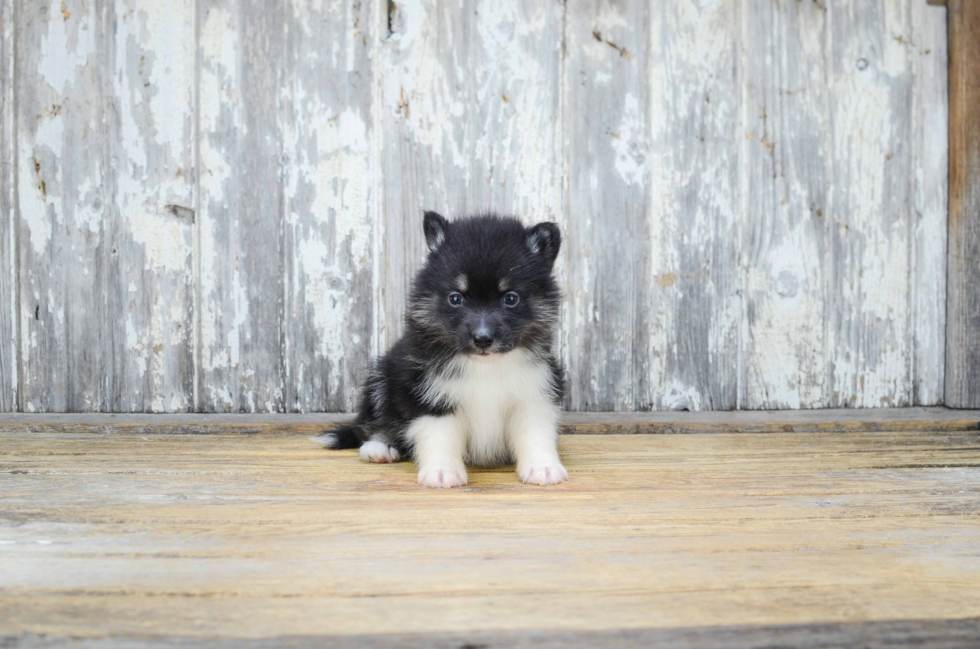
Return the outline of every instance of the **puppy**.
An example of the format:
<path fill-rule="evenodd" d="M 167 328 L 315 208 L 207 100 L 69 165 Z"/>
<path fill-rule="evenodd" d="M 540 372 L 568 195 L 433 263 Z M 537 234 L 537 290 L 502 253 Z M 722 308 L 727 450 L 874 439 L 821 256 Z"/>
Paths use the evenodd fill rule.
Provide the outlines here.
<path fill-rule="evenodd" d="M 424 213 L 424 232 L 429 251 L 426 263 L 413 282 L 404 336 L 377 362 L 363 389 L 356 419 L 351 424 L 312 439 L 332 449 L 359 448 L 363 461 L 390 462 L 411 458 L 418 463 L 418 484 L 430 487 L 452 488 L 467 484 L 466 464 L 497 465 L 514 463 L 522 482 L 540 485 L 563 483 L 568 477 L 556 449 L 559 414 L 563 391 L 563 372 L 552 350 L 561 294 L 551 273 L 562 240 L 558 226 L 547 221 L 526 229 L 517 219 L 491 215 L 476 216 L 450 222 L 435 212 Z"/>

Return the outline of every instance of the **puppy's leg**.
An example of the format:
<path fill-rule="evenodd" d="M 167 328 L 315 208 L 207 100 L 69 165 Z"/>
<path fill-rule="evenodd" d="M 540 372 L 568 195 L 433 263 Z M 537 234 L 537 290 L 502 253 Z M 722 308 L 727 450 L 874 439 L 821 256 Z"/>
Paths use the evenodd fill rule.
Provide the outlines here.
<path fill-rule="evenodd" d="M 371 439 L 365 442 L 360 446 L 359 451 L 360 458 L 364 461 L 378 463 L 390 463 L 400 461 L 401 457 L 399 451 L 394 446 L 389 444 L 388 440 L 384 437 L 380 435 L 374 435 Z"/>
<path fill-rule="evenodd" d="M 428 416 L 420 417 L 411 424 L 406 435 L 414 445 L 415 457 L 419 468 L 418 483 L 430 487 L 453 487 L 465 485 L 468 481 L 463 459 L 466 444 L 465 432 L 458 419 L 452 415 L 446 416 Z"/>
<path fill-rule="evenodd" d="M 509 443 L 516 457 L 518 475 L 524 483 L 540 485 L 557 484 L 567 480 L 568 475 L 558 456 L 557 447 L 558 418 L 559 408 L 547 400 L 531 400 L 517 405 L 510 419 L 507 432 Z"/>

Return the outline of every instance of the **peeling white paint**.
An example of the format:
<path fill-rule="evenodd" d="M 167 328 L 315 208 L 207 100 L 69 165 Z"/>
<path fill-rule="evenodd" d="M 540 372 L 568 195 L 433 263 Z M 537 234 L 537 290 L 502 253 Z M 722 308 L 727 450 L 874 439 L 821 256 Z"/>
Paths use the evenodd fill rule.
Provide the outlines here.
<path fill-rule="evenodd" d="M 702 398 L 697 389 L 693 386 L 687 386 L 676 380 L 672 380 L 663 386 L 663 395 L 662 400 L 663 408 L 669 410 L 681 410 L 700 411 L 702 408 Z"/>
<path fill-rule="evenodd" d="M 317 218 L 325 219 L 332 215 L 336 218 L 334 225 L 336 232 L 349 239 L 349 254 L 356 259 L 365 259 L 369 253 L 371 226 L 364 214 L 369 189 L 367 128 L 363 119 L 351 110 L 345 110 L 333 118 L 335 124 L 329 124 L 325 111 L 318 111 L 314 103 L 312 135 L 316 136 L 323 159 L 315 165 L 300 168 L 299 173 L 314 185 L 316 194 L 313 204 L 313 213 Z"/>
<path fill-rule="evenodd" d="M 648 183 L 649 158 L 650 154 L 647 138 L 646 114 L 642 112 L 636 96 L 628 91 L 624 98 L 622 117 L 617 131 L 611 134 L 612 146 L 615 153 L 615 167 L 625 183 L 635 185 L 644 185 Z"/>
<path fill-rule="evenodd" d="M 121 326 L 119 396 L 123 408 L 171 412 L 196 407 L 185 380 L 188 345 L 198 344 L 201 405 L 216 410 L 250 409 L 305 408 L 321 403 L 352 405 L 366 346 L 379 351 L 400 326 L 406 286 L 421 257 L 420 209 L 458 213 L 488 209 L 516 213 L 527 222 L 559 220 L 566 236 L 558 271 L 567 294 L 560 337 L 572 377 L 572 407 L 705 409 L 725 402 L 736 362 L 739 403 L 746 407 L 878 406 L 936 402 L 942 396 L 945 256 L 945 33 L 941 11 L 901 0 L 868 4 L 703 0 L 654 6 L 482 0 L 466 12 L 429 0 L 396 2 L 391 38 L 384 38 L 387 6 L 323 0 L 284 7 L 282 29 L 268 26 L 273 47 L 253 47 L 262 7 L 215 2 L 120 0 L 109 13 L 77 5 L 66 18 L 54 3 L 24 45 L 25 72 L 37 81 L 17 117 L 20 255 L 33 270 L 23 281 L 20 321 L 26 410 L 51 409 L 44 383 L 65 383 L 58 371 L 79 357 L 52 344 L 107 326 Z M 280 240 L 267 242 L 271 273 L 283 252 L 282 294 L 256 297 L 255 254 L 237 214 L 240 189 L 259 160 L 243 145 L 252 113 L 247 79 L 262 65 L 276 66 L 280 88 L 261 135 L 281 144 L 285 211 Z M 273 309 L 283 329 L 274 349 L 258 349 L 253 322 Z M 108 297 L 95 288 L 96 256 L 123 275 Z M 100 408 L 106 375 L 95 373 L 73 404 Z M 57 285 L 66 277 L 79 283 L 68 296 Z M 198 208 L 193 221 L 166 208 Z M 107 30 L 95 28 L 110 15 L 118 22 Z"/>
<path fill-rule="evenodd" d="M 24 233 L 31 243 L 34 251 L 39 256 L 44 254 L 52 236 L 52 217 L 49 211 L 49 205 L 39 185 L 32 158 L 25 156 L 21 153 L 18 177 L 21 223 L 25 226 Z M 60 208 L 60 200 L 55 204 Z"/>
<path fill-rule="evenodd" d="M 47 22 L 47 30 L 41 39 L 38 71 L 43 80 L 47 82 L 58 95 L 67 94 L 74 83 L 79 72 L 78 68 L 89 63 L 89 58 L 95 54 L 96 48 L 95 38 L 96 30 L 89 20 L 90 16 L 79 11 L 73 21 L 61 20 L 52 16 L 58 11 L 58 2 L 52 1 L 48 8 L 48 13 L 51 17 Z"/>

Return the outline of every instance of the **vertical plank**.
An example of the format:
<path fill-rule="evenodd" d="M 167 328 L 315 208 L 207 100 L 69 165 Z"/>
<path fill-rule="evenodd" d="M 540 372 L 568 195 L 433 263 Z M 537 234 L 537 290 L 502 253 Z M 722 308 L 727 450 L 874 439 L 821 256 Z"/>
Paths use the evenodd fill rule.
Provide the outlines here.
<path fill-rule="evenodd" d="M 719 0 L 712 2 L 663 2 L 662 12 L 654 12 L 651 22 L 652 40 L 650 82 L 652 105 L 653 190 L 650 215 L 651 243 L 647 286 L 664 306 L 664 314 L 649 332 L 640 331 L 647 342 L 647 357 L 654 368 L 662 357 L 663 373 L 648 371 L 641 376 L 641 399 L 635 400 L 634 408 L 645 409 L 653 402 L 659 409 L 728 410 L 737 406 L 739 341 L 740 275 L 738 269 L 737 215 L 740 203 L 738 145 L 741 139 L 739 75 L 739 3 L 735 0 Z M 647 312 L 638 319 L 641 326 L 647 326 Z"/>
<path fill-rule="evenodd" d="M 949 88 L 949 172 L 948 263 L 945 395 L 946 406 L 960 408 L 980 408 L 980 282 L 980 5 L 973 0 L 948 0 Z"/>
<path fill-rule="evenodd" d="M 110 199 L 105 206 L 105 286 L 108 317 L 104 334 L 107 380 L 107 409 L 116 412 L 138 411 L 175 412 L 193 410 L 193 305 L 194 143 L 195 17 L 193 0 L 116 0 L 106 7 L 108 78 L 106 90 L 106 144 L 111 155 L 104 175 Z"/>
<path fill-rule="evenodd" d="M 285 404 L 290 411 L 351 411 L 355 406 L 358 384 L 366 377 L 371 355 L 375 348 L 375 250 L 382 232 L 377 205 L 381 192 L 375 173 L 374 83 L 373 60 L 379 40 L 374 2 L 325 3 L 321 1 L 289 3 L 286 19 L 286 76 L 283 91 L 285 206 L 284 253 L 286 275 L 284 336 L 286 341 Z"/>
<path fill-rule="evenodd" d="M 104 364 L 105 334 L 108 328 L 103 288 L 106 280 L 104 210 L 110 199 L 105 188 L 108 162 L 103 100 L 106 65 L 104 43 L 105 29 L 101 3 L 50 0 L 18 4 L 16 28 L 19 47 L 16 70 L 18 161 L 17 173 L 19 210 L 20 313 L 23 407 L 25 411 L 103 411 L 107 404 Z"/>
<path fill-rule="evenodd" d="M 484 0 L 470 1 L 407 0 L 389 4 L 391 32 L 384 46 L 384 173 L 386 228 L 386 339 L 389 344 L 400 334 L 408 286 L 424 255 L 421 221 L 423 209 L 434 209 L 451 216 L 490 210 L 519 215 L 527 222 L 561 220 L 560 65 L 562 34 L 562 3 L 557 1 Z"/>
<path fill-rule="evenodd" d="M 734 239 L 738 184 L 736 133 L 739 119 L 737 81 L 737 2 L 626 4 L 569 3 L 567 19 L 566 122 L 569 168 L 569 262 L 566 267 L 570 314 L 567 335 L 572 372 L 571 407 L 586 410 L 679 409 L 727 409 L 736 405 L 739 279 Z"/>
<path fill-rule="evenodd" d="M 18 276 L 17 257 L 15 250 L 15 155 L 14 76 L 15 40 L 13 0 L 0 0 L 0 412 L 11 412 L 17 410 L 17 374 L 16 297 Z"/>
<path fill-rule="evenodd" d="M 925 58 L 943 49 L 932 8 L 897 2 L 772 5 L 749 3 L 744 39 L 747 132 L 751 139 L 761 131 L 766 152 L 746 143 L 747 202 L 746 297 L 742 406 L 750 408 L 905 405 L 936 402 L 942 366 L 942 232 L 944 145 L 934 137 L 933 127 L 943 124 L 944 84 L 935 80 L 942 59 Z M 766 24 L 769 17 L 779 20 L 775 29 Z"/>
<path fill-rule="evenodd" d="M 912 262 L 913 270 L 911 287 L 914 313 L 912 336 L 913 346 L 912 405 L 923 406 L 937 405 L 943 402 L 945 363 L 946 263 L 948 192 L 948 70 L 946 8 L 913 1 L 911 5 L 912 39 L 908 46 L 912 58 L 913 146 L 912 158 L 914 181 L 915 230 L 912 238 L 913 254 Z"/>
<path fill-rule="evenodd" d="M 591 0 L 570 0 L 566 7 L 566 53 L 563 107 L 568 174 L 565 222 L 565 265 L 566 315 L 564 335 L 568 348 L 569 384 L 568 407 L 577 410 L 630 410 L 637 403 L 637 383 L 644 379 L 647 349 L 637 329 L 645 315 L 648 255 L 651 235 L 649 220 L 650 200 L 650 141 L 648 80 L 650 11 L 649 3 L 609 3 Z"/>
<path fill-rule="evenodd" d="M 830 317 L 829 304 L 830 227 L 834 149 L 829 137 L 832 90 L 829 77 L 828 9 L 824 3 L 775 3 L 765 0 L 745 0 L 742 21 L 742 82 L 744 130 L 741 134 L 743 207 L 741 264 L 743 269 L 742 379 L 740 383 L 740 408 L 753 409 L 810 408 L 827 407 L 830 403 L 826 320 Z"/>
<path fill-rule="evenodd" d="M 284 297 L 282 235 L 283 198 L 281 162 L 283 136 L 280 96 L 285 49 L 284 9 L 281 3 L 269 3 L 258 0 L 201 0 L 198 4 L 200 32 L 199 54 L 200 156 L 199 256 L 200 310 L 199 408 L 205 411 L 232 412 L 280 411 L 284 409 L 282 312 Z"/>
<path fill-rule="evenodd" d="M 832 266 L 828 304 L 832 314 L 828 336 L 833 352 L 830 361 L 830 405 L 837 407 L 905 406 L 911 404 L 911 342 L 910 241 L 914 224 L 910 214 L 913 204 L 911 166 L 911 81 L 908 46 L 911 35 L 908 3 L 898 0 L 855 3 L 844 0 L 826 2 L 831 15 L 832 64 L 830 82 L 833 89 L 832 122 L 835 157 L 830 218 Z"/>

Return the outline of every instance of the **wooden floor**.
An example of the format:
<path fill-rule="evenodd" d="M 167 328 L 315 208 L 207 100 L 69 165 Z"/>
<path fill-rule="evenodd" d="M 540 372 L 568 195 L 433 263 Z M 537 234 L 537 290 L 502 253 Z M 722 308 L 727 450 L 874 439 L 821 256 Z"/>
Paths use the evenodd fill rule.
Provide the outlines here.
<path fill-rule="evenodd" d="M 181 646 L 615 646 L 771 646 L 775 640 L 795 646 L 975 646 L 980 636 L 980 430 L 820 433 L 707 433 L 696 435 L 566 435 L 560 449 L 570 475 L 568 484 L 546 488 L 521 485 L 511 468 L 470 471 L 470 486 L 445 492 L 418 488 L 412 464 L 370 465 L 357 461 L 355 451 L 326 452 L 307 440 L 304 426 L 249 434 L 216 426 L 206 434 L 181 434 L 175 426 L 156 433 L 151 425 L 90 428 L 52 423 L 34 427 L 0 422 L 0 646 L 151 646 L 158 641 Z"/>

